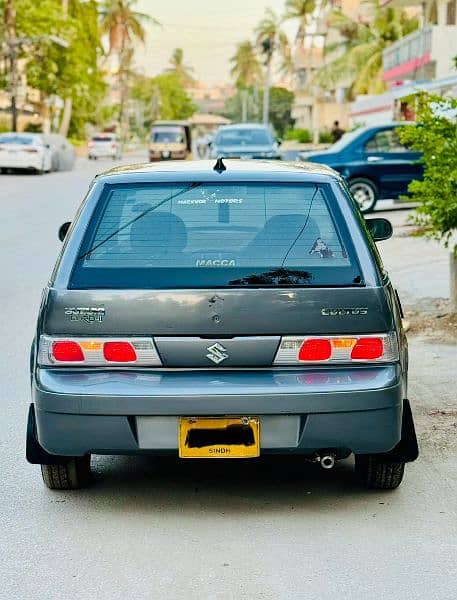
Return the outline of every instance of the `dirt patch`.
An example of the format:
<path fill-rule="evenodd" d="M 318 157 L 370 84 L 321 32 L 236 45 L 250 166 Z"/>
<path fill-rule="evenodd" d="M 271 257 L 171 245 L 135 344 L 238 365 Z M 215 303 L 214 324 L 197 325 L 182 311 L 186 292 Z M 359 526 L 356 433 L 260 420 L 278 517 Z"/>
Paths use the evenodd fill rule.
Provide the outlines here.
<path fill-rule="evenodd" d="M 432 299 L 424 299 L 413 306 L 408 306 L 404 307 L 405 319 L 409 324 L 408 335 L 417 335 L 426 338 L 431 341 L 435 341 L 448 344 L 457 344 L 457 313 L 451 311 L 450 303 L 447 299 L 434 298 Z"/>

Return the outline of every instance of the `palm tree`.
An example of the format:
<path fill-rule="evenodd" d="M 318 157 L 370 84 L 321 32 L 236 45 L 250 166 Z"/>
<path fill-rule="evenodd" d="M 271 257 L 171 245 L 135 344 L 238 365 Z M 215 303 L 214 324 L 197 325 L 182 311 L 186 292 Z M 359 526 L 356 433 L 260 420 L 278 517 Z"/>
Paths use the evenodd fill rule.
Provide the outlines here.
<path fill-rule="evenodd" d="M 339 83 L 346 80 L 351 82 L 351 95 L 364 94 L 375 94 L 384 91 L 385 85 L 382 79 L 382 58 L 383 50 L 399 39 L 417 29 L 418 21 L 416 17 L 411 17 L 403 10 L 395 7 L 381 6 L 379 0 L 370 0 L 373 7 L 373 17 L 370 21 L 354 20 L 337 11 L 330 16 L 329 22 L 330 26 L 338 30 L 343 40 L 326 48 L 326 52 L 338 52 L 339 56 L 325 66 L 316 74 L 314 81 L 323 88 L 330 89 L 335 87 Z"/>
<path fill-rule="evenodd" d="M 264 57 L 264 62 L 266 69 L 264 84 L 263 109 L 263 121 L 266 125 L 269 120 L 269 96 L 272 66 L 275 55 L 278 53 L 281 58 L 280 72 L 285 73 L 291 72 L 293 65 L 289 42 L 286 33 L 281 29 L 282 19 L 276 15 L 272 9 L 268 8 L 263 19 L 256 28 L 257 37 L 256 41 L 261 53 Z"/>
<path fill-rule="evenodd" d="M 158 21 L 149 15 L 135 11 L 134 6 L 138 0 L 103 0 L 100 10 L 101 18 L 101 32 L 109 36 L 109 53 L 114 52 L 121 53 L 123 49 L 127 48 L 134 40 L 138 40 L 144 44 L 146 33 L 144 27 L 144 23 L 152 23 L 160 25 Z"/>
<path fill-rule="evenodd" d="M 128 87 L 133 55 L 133 41 L 137 40 L 144 43 L 146 35 L 144 24 L 149 23 L 160 25 L 158 21 L 149 15 L 135 11 L 134 6 L 138 0 L 103 0 L 100 9 L 101 21 L 100 25 L 102 34 L 109 35 L 109 49 L 108 54 L 117 53 L 119 65 L 118 72 L 118 84 L 120 93 L 119 114 L 119 119 L 122 135 L 124 135 L 124 110 L 128 97 Z"/>
<path fill-rule="evenodd" d="M 247 40 L 242 42 L 238 45 L 235 53 L 230 59 L 230 61 L 233 65 L 230 72 L 235 79 L 235 84 L 237 88 L 244 89 L 252 87 L 262 81 L 262 68 L 255 48 L 249 40 Z"/>
<path fill-rule="evenodd" d="M 280 71 L 284 72 L 290 70 L 290 45 L 286 34 L 282 29 L 282 18 L 276 15 L 272 9 L 268 8 L 265 12 L 264 17 L 255 30 L 257 35 L 256 40 L 257 45 L 261 53 L 264 57 L 267 70 L 272 64 L 275 55 L 279 55 L 281 60 Z"/>
<path fill-rule="evenodd" d="M 184 88 L 192 86 L 195 82 L 195 80 L 191 73 L 194 69 L 190 66 L 184 63 L 184 59 L 183 50 L 180 48 L 176 48 L 173 53 L 169 62 L 171 67 L 166 70 L 169 72 L 174 72 L 178 77 L 181 84 Z"/>
<path fill-rule="evenodd" d="M 316 0 L 286 0 L 284 20 L 298 20 L 298 26 L 295 41 L 296 47 L 299 48 L 303 47 L 307 28 L 310 16 L 314 11 L 316 7 Z"/>

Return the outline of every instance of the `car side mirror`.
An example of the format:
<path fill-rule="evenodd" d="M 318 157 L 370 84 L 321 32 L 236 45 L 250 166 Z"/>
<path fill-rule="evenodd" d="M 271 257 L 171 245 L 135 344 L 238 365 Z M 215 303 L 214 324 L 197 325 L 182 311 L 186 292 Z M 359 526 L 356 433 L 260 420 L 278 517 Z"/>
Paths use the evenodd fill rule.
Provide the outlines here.
<path fill-rule="evenodd" d="M 60 227 L 58 231 L 58 237 L 61 242 L 63 242 L 70 227 L 71 223 L 72 222 L 64 222 Z"/>
<path fill-rule="evenodd" d="M 392 237 L 393 232 L 393 228 L 391 222 L 384 218 L 373 218 L 371 219 L 366 219 L 365 222 L 375 242 L 380 241 L 386 240 Z"/>
<path fill-rule="evenodd" d="M 276 140 L 277 144 L 280 146 L 282 145 L 283 141 L 283 139 L 279 137 L 277 137 Z"/>

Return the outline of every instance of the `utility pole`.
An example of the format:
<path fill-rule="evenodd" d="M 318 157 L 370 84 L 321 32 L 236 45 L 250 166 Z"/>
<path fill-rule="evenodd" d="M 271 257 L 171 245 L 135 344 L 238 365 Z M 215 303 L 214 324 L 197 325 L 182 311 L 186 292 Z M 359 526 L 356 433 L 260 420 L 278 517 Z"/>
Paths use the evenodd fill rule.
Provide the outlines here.
<path fill-rule="evenodd" d="M 10 81 L 9 83 L 11 98 L 12 131 L 17 132 L 17 123 L 18 117 L 17 112 L 17 89 L 18 85 L 17 58 L 17 43 L 15 31 L 15 13 L 13 5 L 13 0 L 6 0 L 5 11 L 6 37 L 6 43 L 9 61 L 10 73 Z"/>

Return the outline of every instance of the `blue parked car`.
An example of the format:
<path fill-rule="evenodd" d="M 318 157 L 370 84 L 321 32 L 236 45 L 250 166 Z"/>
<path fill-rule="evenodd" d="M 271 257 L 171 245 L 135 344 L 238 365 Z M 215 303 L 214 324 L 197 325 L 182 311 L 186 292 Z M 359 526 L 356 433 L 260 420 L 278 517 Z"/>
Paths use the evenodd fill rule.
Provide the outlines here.
<path fill-rule="evenodd" d="M 421 178 L 423 170 L 420 160 L 421 154 L 410 150 L 400 143 L 397 129 L 406 123 L 392 123 L 388 125 L 365 127 L 345 134 L 340 140 L 324 151 L 300 154 L 300 160 L 316 162 L 328 165 L 343 175 L 347 181 L 351 192 L 363 213 L 371 212 L 379 199 L 394 199 L 407 192 L 408 186 L 412 180 Z"/>
<path fill-rule="evenodd" d="M 268 126 L 256 123 L 243 123 L 241 124 L 234 124 L 220 127 L 212 144 L 211 151 L 211 156 L 214 158 L 220 157 L 229 158 L 252 159 L 280 159 L 279 146 L 279 141 L 275 139 L 271 130 Z"/>

